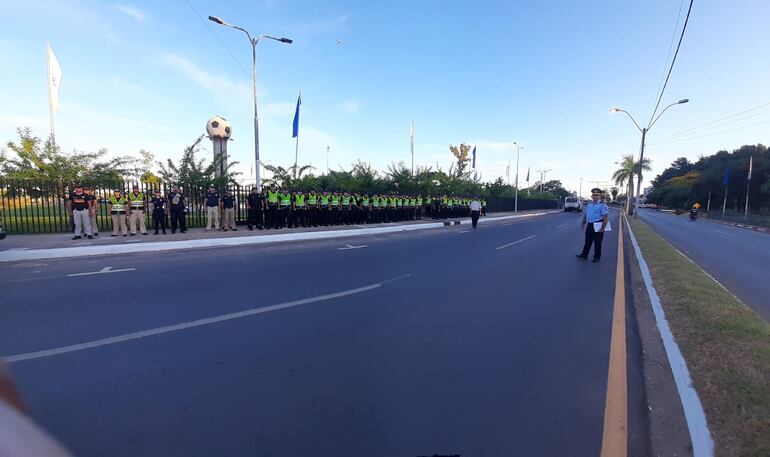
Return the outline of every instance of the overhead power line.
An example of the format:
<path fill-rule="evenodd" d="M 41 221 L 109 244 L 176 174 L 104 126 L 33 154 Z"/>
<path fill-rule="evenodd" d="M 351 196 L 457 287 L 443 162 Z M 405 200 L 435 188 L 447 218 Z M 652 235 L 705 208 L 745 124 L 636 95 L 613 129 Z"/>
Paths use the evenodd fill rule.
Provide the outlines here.
<path fill-rule="evenodd" d="M 189 0 L 185 0 L 185 1 L 200 20 L 234 61 L 235 61 L 245 74 L 249 77 L 252 75 L 234 55 L 219 37 L 214 31 L 209 24 L 198 11 L 195 7 Z"/>
<path fill-rule="evenodd" d="M 666 73 L 666 67 L 668 66 L 670 57 L 673 50 L 674 44 L 676 38 L 676 34 L 678 30 L 680 22 L 681 16 L 684 0 L 680 0 L 679 10 L 677 16 L 675 26 L 672 32 L 669 49 L 665 60 L 663 69 L 656 94 L 660 91 L 663 84 Z"/>
<path fill-rule="evenodd" d="M 769 111 L 766 110 L 743 117 L 738 119 L 734 119 L 727 122 L 723 122 L 744 114 L 759 110 L 763 108 L 770 107 L 770 102 L 738 112 L 700 125 L 667 135 L 657 140 L 658 143 L 675 139 L 679 137 L 702 133 L 697 131 L 707 128 L 718 128 L 767 113 Z"/>
<path fill-rule="evenodd" d="M 690 0 L 690 2 L 678 43 L 667 74 L 664 84 L 660 92 L 659 96 L 648 125 L 652 123 L 655 116 L 659 107 L 667 86 L 669 80 L 680 49 L 687 26 L 691 12 L 694 0 Z"/>
<path fill-rule="evenodd" d="M 764 121 L 748 125 L 725 130 L 706 134 L 697 136 L 689 137 L 667 141 L 658 142 L 650 143 L 649 146 L 650 146 L 679 143 L 684 142 L 690 141 L 706 137 L 724 134 L 739 130 L 740 130 L 770 123 L 770 120 Z"/>

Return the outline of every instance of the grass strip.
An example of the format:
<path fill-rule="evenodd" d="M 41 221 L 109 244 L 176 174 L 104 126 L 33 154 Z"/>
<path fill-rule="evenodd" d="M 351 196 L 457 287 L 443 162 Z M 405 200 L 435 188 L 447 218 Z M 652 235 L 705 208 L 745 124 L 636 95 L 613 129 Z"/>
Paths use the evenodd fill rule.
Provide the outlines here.
<path fill-rule="evenodd" d="M 770 456 L 770 325 L 678 252 L 666 241 L 640 220 L 630 219 L 630 223 L 645 258 L 674 336 L 686 360 L 695 387 L 703 404 L 718 456 L 765 457 Z"/>

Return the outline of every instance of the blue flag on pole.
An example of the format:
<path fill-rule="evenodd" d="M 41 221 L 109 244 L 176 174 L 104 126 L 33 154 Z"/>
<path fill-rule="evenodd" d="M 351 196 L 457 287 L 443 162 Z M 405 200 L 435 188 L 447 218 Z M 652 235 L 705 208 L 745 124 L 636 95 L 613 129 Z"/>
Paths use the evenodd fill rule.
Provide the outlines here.
<path fill-rule="evenodd" d="M 301 100 L 301 91 L 300 93 L 297 102 L 295 114 L 293 122 L 293 133 L 292 138 L 294 138 L 298 137 L 299 129 L 299 120 Z"/>
<path fill-rule="evenodd" d="M 526 178 L 526 182 L 529 183 L 530 179 L 530 168 L 528 167 L 527 177 Z"/>
<path fill-rule="evenodd" d="M 472 168 L 475 169 L 476 167 L 476 146 L 474 146 L 472 153 Z"/>
<path fill-rule="evenodd" d="M 729 167 L 727 167 L 724 172 L 722 180 L 722 184 L 723 186 L 727 186 L 729 183 L 730 171 Z"/>

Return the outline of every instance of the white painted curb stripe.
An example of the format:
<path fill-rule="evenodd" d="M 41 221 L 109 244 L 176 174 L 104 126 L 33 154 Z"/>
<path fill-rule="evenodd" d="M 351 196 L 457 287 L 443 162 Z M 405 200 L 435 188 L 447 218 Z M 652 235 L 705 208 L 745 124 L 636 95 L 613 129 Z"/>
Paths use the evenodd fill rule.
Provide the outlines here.
<path fill-rule="evenodd" d="M 412 275 L 408 274 L 362 287 L 288 302 L 274 305 L 256 308 L 228 314 L 211 317 L 127 334 L 61 347 L 33 352 L 12 355 L 5 358 L 6 363 L 11 363 L 54 356 L 138 339 L 217 323 L 269 312 L 332 299 L 364 292 L 381 287 L 387 283 L 406 278 Z"/>
<path fill-rule="evenodd" d="M 697 392 L 692 385 L 692 381 L 685 361 L 671 331 L 659 298 L 653 284 L 649 270 L 630 226 L 626 219 L 626 225 L 635 251 L 655 317 L 656 321 L 672 371 L 684 412 L 693 448 L 693 457 L 710 457 L 714 455 L 713 443 L 704 411 Z"/>
<path fill-rule="evenodd" d="M 153 252 L 211 247 L 253 245 L 289 241 L 298 241 L 342 238 L 356 236 L 403 232 L 437 228 L 444 228 L 444 222 L 401 225 L 395 226 L 313 232 L 305 232 L 270 235 L 261 235 L 226 238 L 213 238 L 178 241 L 154 242 L 143 244 L 122 244 L 99 246 L 87 246 L 17 251 L 8 250 L 0 252 L 0 262 L 77 257 L 85 256 L 147 252 Z M 483 219 L 478 222 L 492 222 L 502 220 L 540 216 L 552 212 L 541 212 L 519 215 L 510 215 Z M 468 223 L 471 219 L 462 219 L 462 223 Z"/>

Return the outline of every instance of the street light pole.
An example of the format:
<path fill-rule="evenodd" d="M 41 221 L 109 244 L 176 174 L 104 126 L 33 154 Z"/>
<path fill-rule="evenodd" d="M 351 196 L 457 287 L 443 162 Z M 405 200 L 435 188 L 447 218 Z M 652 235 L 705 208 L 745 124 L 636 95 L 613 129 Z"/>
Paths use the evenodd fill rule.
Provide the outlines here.
<path fill-rule="evenodd" d="M 690 99 L 682 99 L 665 107 L 657 116 L 652 119 L 647 127 L 642 128 L 628 112 L 620 108 L 615 107 L 610 109 L 610 113 L 623 112 L 628 116 L 640 132 L 642 134 L 641 138 L 640 153 L 638 164 L 638 172 L 636 193 L 633 195 L 634 201 L 634 205 L 632 210 L 631 204 L 632 194 L 634 193 L 633 184 L 633 178 L 635 165 L 632 157 L 632 167 L 630 171 L 629 181 L 629 185 L 627 193 L 626 211 L 628 215 L 636 214 L 636 210 L 638 207 L 638 201 L 641 191 L 642 169 L 646 136 L 647 133 L 662 115 L 666 111 L 673 106 L 680 104 L 688 103 Z"/>
<path fill-rule="evenodd" d="M 208 16 L 210 20 L 220 25 L 240 30 L 246 34 L 252 47 L 252 67 L 253 89 L 254 125 L 255 148 L 255 171 L 256 187 L 259 188 L 261 184 L 261 165 L 259 147 L 259 131 L 258 114 L 257 91 L 256 66 L 256 48 L 261 38 L 265 38 L 287 44 L 293 43 L 293 40 L 283 37 L 279 38 L 266 35 L 261 35 L 253 39 L 251 34 L 243 28 L 230 24 L 215 16 Z"/>

